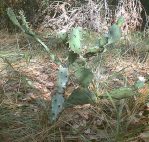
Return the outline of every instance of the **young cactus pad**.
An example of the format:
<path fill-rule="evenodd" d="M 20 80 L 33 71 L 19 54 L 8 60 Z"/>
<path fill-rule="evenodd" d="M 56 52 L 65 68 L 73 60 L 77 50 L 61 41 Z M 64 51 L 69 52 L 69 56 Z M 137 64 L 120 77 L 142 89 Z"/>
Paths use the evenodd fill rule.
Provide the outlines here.
<path fill-rule="evenodd" d="M 78 54 L 82 52 L 81 47 L 82 49 L 82 45 L 81 41 L 83 37 L 83 29 L 80 27 L 76 27 L 75 29 L 74 27 L 70 33 L 69 38 L 69 42 L 68 40 L 69 44 L 70 50 L 74 51 L 74 53 L 78 53 Z"/>
<path fill-rule="evenodd" d="M 109 31 L 108 40 L 108 44 L 114 43 L 115 42 L 119 40 L 120 40 L 121 36 L 121 29 L 119 28 L 120 27 L 115 24 L 114 24 L 110 27 Z"/>
<path fill-rule="evenodd" d="M 50 116 L 51 122 L 57 121 L 56 120 L 58 117 L 60 113 L 61 111 L 62 113 L 64 101 L 64 96 L 63 98 L 64 93 L 68 80 L 68 68 L 63 68 L 65 67 L 60 66 L 58 74 L 57 83 L 57 85 L 55 93 L 52 98 L 51 105 L 51 111 L 50 115 L 51 114 Z"/>
<path fill-rule="evenodd" d="M 80 85 L 84 87 L 88 87 L 88 86 L 91 82 L 93 78 L 93 74 L 90 69 L 84 68 L 79 68 L 75 73 L 76 78 L 77 78 Z"/>
<path fill-rule="evenodd" d="M 119 40 L 120 40 L 122 34 L 121 27 L 122 26 L 124 22 L 124 18 L 122 17 L 120 17 L 117 22 L 117 23 L 112 25 L 109 29 L 108 38 L 108 44 L 114 43 L 115 42 Z"/>
<path fill-rule="evenodd" d="M 68 37 L 68 34 L 66 30 L 62 30 L 57 33 L 57 37 L 63 41 L 66 41 Z"/>

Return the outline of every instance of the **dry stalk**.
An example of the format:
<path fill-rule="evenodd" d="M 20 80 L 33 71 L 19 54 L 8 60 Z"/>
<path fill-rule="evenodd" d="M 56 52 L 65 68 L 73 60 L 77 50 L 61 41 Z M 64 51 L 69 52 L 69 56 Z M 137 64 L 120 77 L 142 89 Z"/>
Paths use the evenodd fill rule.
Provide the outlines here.
<path fill-rule="evenodd" d="M 105 0 L 89 0 L 85 2 L 82 4 L 75 2 L 70 1 L 72 0 L 68 0 L 64 2 L 56 1 L 53 2 L 42 12 L 45 16 L 41 25 L 42 29 L 47 28 L 58 31 L 63 29 L 68 30 L 73 27 L 78 26 L 84 27 L 103 34 L 107 31 L 109 26 L 111 25 L 112 21 L 116 21 L 119 16 L 124 16 L 126 22 L 125 23 L 123 30 L 125 34 L 126 34 L 133 30 L 140 29 L 142 25 L 143 21 L 142 17 L 141 16 L 142 11 L 145 11 L 140 1 L 141 0 L 118 0 L 118 1 L 117 5 L 109 5 L 109 1 Z M 146 21 L 148 22 L 147 19 L 146 17 Z M 147 15 L 144 16 L 147 17 Z"/>

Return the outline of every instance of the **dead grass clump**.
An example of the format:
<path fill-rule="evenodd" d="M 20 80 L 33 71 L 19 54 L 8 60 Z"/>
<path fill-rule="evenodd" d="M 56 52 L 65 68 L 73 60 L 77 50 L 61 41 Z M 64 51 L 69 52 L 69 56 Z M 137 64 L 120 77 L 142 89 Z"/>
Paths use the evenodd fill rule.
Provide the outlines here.
<path fill-rule="evenodd" d="M 42 12 L 43 21 L 41 25 L 41 29 L 48 28 L 48 27 L 54 30 L 59 30 L 57 31 L 64 29 L 68 30 L 72 27 L 79 26 L 81 26 L 85 28 L 88 28 L 101 33 L 105 33 L 110 25 L 114 21 L 120 16 L 124 16 L 126 22 L 125 23 L 124 27 L 126 28 L 124 29 L 125 33 L 127 33 L 131 30 L 135 30 L 141 27 L 143 21 L 141 15 L 142 11 L 145 11 L 141 4 L 140 0 L 133 0 L 129 1 L 129 0 L 118 1 L 117 5 L 113 6 L 109 5 L 108 1 L 104 0 L 104 1 L 93 0 L 89 0 L 89 1 L 82 3 L 77 2 L 73 3 L 72 1 L 62 2 L 53 2 L 46 6 L 48 7 Z"/>

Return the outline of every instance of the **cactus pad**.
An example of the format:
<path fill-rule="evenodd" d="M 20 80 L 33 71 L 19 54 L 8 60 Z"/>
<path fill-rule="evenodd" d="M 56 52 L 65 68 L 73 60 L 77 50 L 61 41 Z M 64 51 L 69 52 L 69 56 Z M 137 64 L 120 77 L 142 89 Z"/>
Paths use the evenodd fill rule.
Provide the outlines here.
<path fill-rule="evenodd" d="M 50 119 L 52 123 L 53 122 L 56 121 L 56 120 L 61 112 L 62 112 L 63 108 L 64 100 L 64 96 L 63 98 L 64 93 L 68 80 L 68 68 L 60 67 L 59 70 L 58 74 L 57 85 L 55 93 L 52 98 L 51 107 Z"/>
<path fill-rule="evenodd" d="M 76 105 L 92 104 L 96 103 L 97 99 L 96 95 L 90 92 L 88 89 L 84 88 L 79 88 L 75 89 L 65 102 L 65 108 L 70 107 L 72 107 Z"/>
<path fill-rule="evenodd" d="M 114 24 L 110 27 L 109 31 L 108 40 L 108 44 L 114 43 L 115 42 L 119 40 L 120 40 L 121 36 L 121 30 L 119 26 L 115 24 Z"/>
<path fill-rule="evenodd" d="M 67 31 L 66 30 L 62 30 L 57 33 L 57 37 L 63 41 L 66 41 L 68 37 Z"/>
<path fill-rule="evenodd" d="M 114 99 L 118 99 L 117 100 L 128 98 L 131 97 L 135 95 L 137 95 L 133 90 L 132 88 L 122 87 L 121 88 L 115 89 L 109 92 L 104 94 L 101 96 L 99 97 L 103 98 L 101 97 L 106 98 L 112 97 L 110 98 Z"/>
<path fill-rule="evenodd" d="M 74 51 L 74 53 L 76 53 L 80 54 L 82 50 L 81 51 L 82 45 L 82 43 L 81 43 L 83 36 L 83 29 L 80 27 L 76 27 L 78 28 L 73 28 L 71 32 L 70 31 L 69 39 L 68 43 L 69 41 L 69 46 L 72 51 Z"/>
<path fill-rule="evenodd" d="M 108 40 L 108 44 L 114 43 L 115 42 L 119 40 L 120 40 L 122 34 L 121 27 L 122 26 L 124 22 L 124 18 L 122 16 L 118 18 L 120 19 L 117 20 L 117 23 L 112 25 L 109 29 Z"/>
<path fill-rule="evenodd" d="M 79 83 L 80 83 L 81 86 L 86 87 L 90 84 L 93 78 L 93 74 L 90 69 L 84 68 L 79 68 L 75 73 L 76 78 L 77 78 Z"/>

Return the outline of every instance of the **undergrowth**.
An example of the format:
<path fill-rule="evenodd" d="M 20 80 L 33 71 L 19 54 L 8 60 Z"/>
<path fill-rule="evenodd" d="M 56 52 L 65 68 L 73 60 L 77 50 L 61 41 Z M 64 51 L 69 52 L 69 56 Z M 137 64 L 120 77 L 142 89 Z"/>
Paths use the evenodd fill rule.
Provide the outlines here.
<path fill-rule="evenodd" d="M 146 141 L 146 137 L 144 136 L 144 132 L 148 132 L 148 112 L 145 108 L 147 107 L 147 97 L 149 92 L 149 88 L 146 88 L 142 94 L 137 96 L 126 99 L 119 100 L 109 99 L 103 99 L 98 101 L 97 104 L 91 105 L 78 106 L 64 110 L 58 120 L 53 124 L 49 124 L 50 101 L 54 86 L 48 84 L 48 88 L 45 84 L 51 82 L 55 83 L 55 79 L 57 70 L 57 66 L 53 63 L 45 52 L 40 49 L 38 44 L 31 41 L 25 41 L 22 46 L 19 38 L 16 39 L 20 42 L 15 42 L 11 45 L 6 45 L 13 48 L 8 50 L 5 47 L 5 52 L 1 52 L 0 55 L 3 54 L 0 63 L 2 65 L 0 69 L 1 78 L 0 85 L 0 140 L 3 142 L 58 142 L 92 142 L 96 141 L 111 142 L 127 142 Z M 96 77 L 90 85 L 90 89 L 94 91 L 99 96 L 116 88 L 132 86 L 137 81 L 138 77 L 142 76 L 146 79 L 149 74 L 149 59 L 147 55 L 149 51 L 148 46 L 148 39 L 139 34 L 130 35 L 126 41 L 122 40 L 118 44 L 107 47 L 106 52 L 91 58 L 88 62 L 88 65 L 92 70 Z M 52 49 L 64 63 L 67 56 L 67 52 L 65 48 L 59 49 Z M 75 82 L 72 77 L 67 89 L 64 95 L 68 96 L 75 86 Z M 23 49 L 27 46 L 31 50 Z M 45 80 L 41 80 L 44 78 L 45 76 Z"/>

